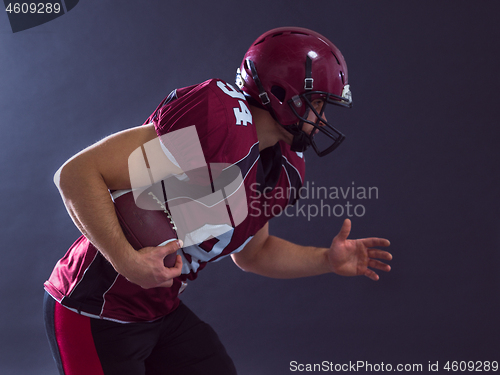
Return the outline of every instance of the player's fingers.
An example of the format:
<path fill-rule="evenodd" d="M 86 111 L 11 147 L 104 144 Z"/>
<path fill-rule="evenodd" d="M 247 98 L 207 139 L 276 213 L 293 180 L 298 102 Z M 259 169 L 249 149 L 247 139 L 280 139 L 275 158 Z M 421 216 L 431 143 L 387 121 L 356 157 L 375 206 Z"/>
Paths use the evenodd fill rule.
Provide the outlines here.
<path fill-rule="evenodd" d="M 386 247 L 390 246 L 390 241 L 386 239 L 382 238 L 375 238 L 371 237 L 373 238 L 367 238 L 361 239 L 362 243 L 367 247 L 371 248 L 372 247 Z"/>
<path fill-rule="evenodd" d="M 165 273 L 168 277 L 169 278 L 173 278 L 177 277 L 181 275 L 182 267 L 182 260 L 181 256 L 178 254 L 176 255 L 175 264 L 171 267 L 165 267 Z"/>
<path fill-rule="evenodd" d="M 376 259 L 380 259 L 389 261 L 393 259 L 392 254 L 386 251 L 375 249 L 368 249 L 368 256 L 371 258 Z"/>
<path fill-rule="evenodd" d="M 374 270 L 367 269 L 364 274 L 367 277 L 374 281 L 378 281 L 379 279 L 379 278 L 378 274 L 373 271 Z"/>
<path fill-rule="evenodd" d="M 182 257 L 179 255 L 176 256 L 176 261 L 174 266 L 173 268 L 178 270 L 180 272 L 182 269 L 183 262 L 182 261 Z"/>
<path fill-rule="evenodd" d="M 159 246 L 158 247 L 162 256 L 174 253 L 179 249 L 182 248 L 183 244 L 181 240 L 179 240 L 175 239 L 163 245 Z"/>
<path fill-rule="evenodd" d="M 182 261 L 180 255 L 176 255 L 176 262 L 174 267 L 163 267 L 161 273 L 156 277 L 157 282 L 154 287 L 171 287 L 173 283 L 173 279 L 181 275 L 182 267 Z"/>
<path fill-rule="evenodd" d="M 385 272 L 389 272 L 391 269 L 392 268 L 388 265 L 382 262 L 377 260 L 371 259 L 368 263 L 368 267 L 369 267 L 380 270 Z"/>
<path fill-rule="evenodd" d="M 173 279 L 181 275 L 181 267 L 177 267 L 177 262 L 175 267 L 170 268 L 166 267 L 164 268 L 163 277 L 163 281 L 154 286 L 156 287 L 171 287 L 173 284 Z"/>
<path fill-rule="evenodd" d="M 350 233 L 351 227 L 351 222 L 349 219 L 345 219 L 341 228 L 337 236 L 338 239 L 341 240 L 346 240 L 348 237 Z"/>

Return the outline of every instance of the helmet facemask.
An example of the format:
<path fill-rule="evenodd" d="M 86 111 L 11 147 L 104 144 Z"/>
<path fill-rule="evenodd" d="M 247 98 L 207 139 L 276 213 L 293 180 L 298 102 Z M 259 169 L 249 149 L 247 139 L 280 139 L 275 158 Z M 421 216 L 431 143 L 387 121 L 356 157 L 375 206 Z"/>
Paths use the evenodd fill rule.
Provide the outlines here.
<path fill-rule="evenodd" d="M 343 134 L 328 121 L 328 117 L 332 118 L 334 116 L 328 116 L 324 118 L 328 104 L 349 108 L 352 106 L 352 102 L 348 85 L 347 84 L 342 96 L 335 95 L 331 93 L 319 91 L 310 91 L 296 96 L 289 100 L 288 104 L 298 120 L 298 124 L 289 125 L 283 127 L 294 136 L 291 148 L 292 151 L 303 152 L 311 145 L 320 158 L 335 150 L 345 139 L 345 135 Z M 313 102 L 319 99 L 323 101 L 319 112 L 315 107 Z M 310 124 L 313 128 L 308 135 L 303 129 L 305 123 Z M 306 106 L 304 114 L 300 116 L 298 109 L 304 105 Z M 314 121 L 308 119 L 310 113 L 314 114 L 316 118 Z"/>

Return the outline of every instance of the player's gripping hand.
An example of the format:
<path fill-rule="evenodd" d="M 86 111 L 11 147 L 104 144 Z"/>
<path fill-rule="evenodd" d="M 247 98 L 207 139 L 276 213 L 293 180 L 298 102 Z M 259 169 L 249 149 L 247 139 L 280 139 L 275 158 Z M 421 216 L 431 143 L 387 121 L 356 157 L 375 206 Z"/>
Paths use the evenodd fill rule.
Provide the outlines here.
<path fill-rule="evenodd" d="M 126 260 L 122 260 L 121 265 L 118 272 L 120 273 L 130 281 L 146 289 L 158 287 L 171 287 L 173 283 L 173 279 L 181 275 L 182 261 L 180 254 L 176 256 L 175 265 L 171 268 L 164 266 L 164 259 L 167 255 L 172 254 L 182 247 L 182 241 L 176 240 L 162 246 L 152 247 L 146 247 L 130 253 L 130 257 Z"/>
<path fill-rule="evenodd" d="M 334 272 L 343 276 L 351 276 L 364 275 L 375 281 L 379 279 L 378 274 L 370 268 L 387 272 L 391 271 L 391 267 L 380 260 L 390 261 L 393 257 L 389 252 L 377 249 L 374 247 L 386 247 L 391 244 L 387 239 L 379 238 L 368 238 L 352 240 L 348 239 L 351 228 L 351 221 L 347 218 L 344 222 L 340 231 L 334 239 L 328 252 L 328 260 Z"/>

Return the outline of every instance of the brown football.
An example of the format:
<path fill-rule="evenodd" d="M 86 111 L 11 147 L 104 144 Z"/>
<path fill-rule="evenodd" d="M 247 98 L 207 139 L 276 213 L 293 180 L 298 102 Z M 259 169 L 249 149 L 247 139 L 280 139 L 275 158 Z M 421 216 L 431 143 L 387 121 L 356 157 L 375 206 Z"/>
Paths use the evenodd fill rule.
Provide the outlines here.
<path fill-rule="evenodd" d="M 127 239 L 136 250 L 146 247 L 164 245 L 178 238 L 175 225 L 166 205 L 151 192 L 143 192 L 139 198 L 144 207 L 158 208 L 156 210 L 150 209 L 141 209 L 136 203 L 132 191 L 127 191 L 121 190 L 112 192 L 116 213 L 123 231 Z M 176 259 L 176 253 L 165 256 L 164 263 L 166 267 L 174 267 Z"/>

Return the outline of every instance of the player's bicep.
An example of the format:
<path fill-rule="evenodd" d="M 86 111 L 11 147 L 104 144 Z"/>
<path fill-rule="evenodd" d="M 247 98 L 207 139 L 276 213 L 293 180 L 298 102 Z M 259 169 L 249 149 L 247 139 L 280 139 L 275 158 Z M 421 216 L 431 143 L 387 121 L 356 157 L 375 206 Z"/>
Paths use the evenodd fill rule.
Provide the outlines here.
<path fill-rule="evenodd" d="M 136 183 L 147 185 L 151 182 L 147 170 L 151 162 L 162 164 L 165 174 L 174 172 L 175 168 L 162 153 L 153 124 L 132 128 L 113 134 L 88 147 L 67 161 L 60 170 L 61 177 L 76 178 L 80 176 L 84 180 L 88 177 L 100 176 L 108 188 L 112 190 L 121 189 L 127 189 L 131 187 L 131 174 L 136 176 Z M 145 155 L 145 147 L 149 150 L 159 150 L 154 156 L 150 153 L 149 163 Z M 138 175 L 147 177 L 142 181 L 137 179 Z"/>
<path fill-rule="evenodd" d="M 141 155 L 143 145 L 152 140 L 157 139 L 155 128 L 151 125 L 146 125 L 132 128 L 112 135 L 102 140 L 89 149 L 90 164 L 100 173 L 108 188 L 113 190 L 120 189 L 126 189 L 131 187 L 130 177 L 139 167 L 132 162 L 129 169 L 129 159 L 134 159 L 134 155 Z"/>

